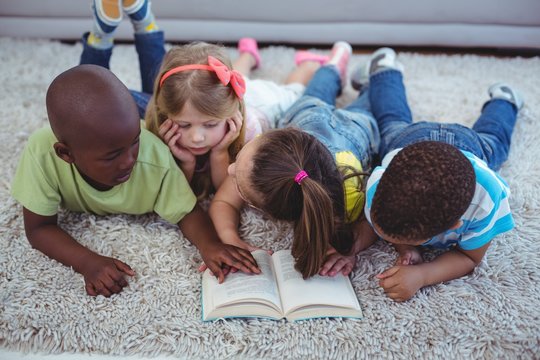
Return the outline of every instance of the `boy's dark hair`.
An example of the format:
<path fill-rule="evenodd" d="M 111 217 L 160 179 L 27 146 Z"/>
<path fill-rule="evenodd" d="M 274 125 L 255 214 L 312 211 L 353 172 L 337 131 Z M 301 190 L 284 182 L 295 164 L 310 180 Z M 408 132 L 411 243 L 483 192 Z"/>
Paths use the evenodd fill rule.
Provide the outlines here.
<path fill-rule="evenodd" d="M 301 272 L 304 278 L 317 274 L 321 268 L 330 244 L 340 253 L 345 254 L 349 252 L 352 244 L 352 232 L 349 225 L 345 223 L 345 212 L 343 178 L 336 165 L 334 158 L 327 148 L 313 136 L 300 130 L 292 128 L 286 128 L 268 132 L 261 137 L 261 142 L 253 158 L 253 165 L 250 178 L 254 190 L 261 196 L 261 200 L 254 204 L 276 219 L 294 222 L 294 236 L 292 250 L 296 269 Z M 309 175 L 299 184 L 295 182 L 295 176 L 303 169 Z"/>
<path fill-rule="evenodd" d="M 462 216 L 472 201 L 476 185 L 476 177 L 471 163 L 462 152 L 453 146 L 445 143 L 430 141 L 424 141 L 405 147 L 393 158 L 379 181 L 372 203 L 372 220 L 386 235 L 412 241 L 428 239 L 451 228 Z"/>

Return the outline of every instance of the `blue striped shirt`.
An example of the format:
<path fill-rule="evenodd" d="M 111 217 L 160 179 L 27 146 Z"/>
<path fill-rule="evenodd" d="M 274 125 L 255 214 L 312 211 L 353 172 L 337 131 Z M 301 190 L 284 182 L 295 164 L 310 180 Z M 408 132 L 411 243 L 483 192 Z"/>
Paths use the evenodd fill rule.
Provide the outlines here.
<path fill-rule="evenodd" d="M 476 189 L 470 205 L 461 218 L 462 226 L 456 229 L 452 229 L 433 237 L 421 245 L 441 248 L 447 248 L 453 245 L 457 245 L 464 250 L 473 250 L 481 247 L 486 244 L 497 235 L 510 230 L 514 227 L 514 222 L 509 205 L 510 189 L 503 179 L 495 172 L 487 167 L 486 163 L 471 153 L 464 151 L 461 152 L 471 161 L 476 177 Z M 401 149 L 396 149 L 386 155 L 382 162 L 381 166 L 376 167 L 367 182 L 365 211 L 366 217 L 371 224 L 370 212 L 374 195 L 381 177 L 392 159 Z"/>

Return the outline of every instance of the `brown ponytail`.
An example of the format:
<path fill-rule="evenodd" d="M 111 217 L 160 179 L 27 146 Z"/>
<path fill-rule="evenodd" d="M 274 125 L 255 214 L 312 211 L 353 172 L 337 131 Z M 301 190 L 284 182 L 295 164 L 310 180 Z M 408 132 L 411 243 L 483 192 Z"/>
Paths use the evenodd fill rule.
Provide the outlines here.
<path fill-rule="evenodd" d="M 276 219 L 291 221 L 295 224 L 292 249 L 296 269 L 306 278 L 318 273 L 322 265 L 330 244 L 343 253 L 348 253 L 352 244 L 352 233 L 346 224 L 343 184 L 343 178 L 336 165 L 335 160 L 327 148 L 313 136 L 295 128 L 288 128 L 271 131 L 261 136 L 258 150 L 253 158 L 253 165 L 250 178 L 253 189 L 262 197 L 254 204 Z M 302 169 L 309 175 L 298 184 L 294 178 Z"/>

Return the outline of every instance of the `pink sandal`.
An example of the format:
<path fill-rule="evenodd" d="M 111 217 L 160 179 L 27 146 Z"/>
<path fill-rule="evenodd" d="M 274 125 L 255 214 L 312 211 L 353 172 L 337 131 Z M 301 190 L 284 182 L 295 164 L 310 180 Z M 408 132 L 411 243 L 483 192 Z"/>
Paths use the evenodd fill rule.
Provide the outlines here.
<path fill-rule="evenodd" d="M 255 69 L 259 67 L 261 62 L 261 58 L 258 49 L 257 41 L 255 39 L 246 37 L 239 40 L 238 45 L 238 49 L 239 53 L 248 53 L 252 55 L 255 60 L 256 63 L 253 69 Z"/>
<path fill-rule="evenodd" d="M 329 56 L 316 54 L 308 51 L 297 51 L 295 54 L 295 58 L 294 58 L 296 66 L 297 65 L 299 65 L 304 62 L 309 61 L 313 61 L 318 62 L 322 65 L 323 65 L 329 60 Z"/>

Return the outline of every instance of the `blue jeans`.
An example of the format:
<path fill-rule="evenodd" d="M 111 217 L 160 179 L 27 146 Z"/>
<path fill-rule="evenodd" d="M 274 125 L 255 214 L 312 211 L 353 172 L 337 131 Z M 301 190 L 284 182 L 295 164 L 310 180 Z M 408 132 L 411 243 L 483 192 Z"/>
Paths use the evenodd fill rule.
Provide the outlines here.
<path fill-rule="evenodd" d="M 493 99 L 484 104 L 480 116 L 475 123 L 472 128 L 452 123 L 420 122 L 413 123 L 411 112 L 407 102 L 402 75 L 398 70 L 387 70 L 375 74 L 370 77 L 370 85 L 369 94 L 372 110 L 378 124 L 381 135 L 380 154 L 381 158 L 394 149 L 404 147 L 411 144 L 423 141 L 440 141 L 453 145 L 458 148 L 472 153 L 486 162 L 491 169 L 498 170 L 507 158 L 510 146 L 511 138 L 517 117 L 517 108 L 510 102 L 500 99 Z"/>
<path fill-rule="evenodd" d="M 136 102 L 141 118 L 144 118 L 146 107 L 153 91 L 154 83 L 165 54 L 164 39 L 164 35 L 163 31 L 158 31 L 154 32 L 141 34 L 135 33 L 135 47 L 138 54 L 140 71 L 142 84 L 142 92 L 133 90 L 130 90 Z M 109 69 L 109 65 L 112 54 L 112 48 L 103 50 L 92 47 L 87 44 L 88 33 L 84 33 L 82 41 L 83 45 L 83 50 L 80 60 L 80 64 L 95 64 Z"/>
<path fill-rule="evenodd" d="M 278 127 L 282 128 L 292 126 L 299 128 L 315 137 L 328 148 L 334 157 L 336 153 L 344 151 L 351 152 L 361 162 L 363 170 L 369 170 L 379 146 L 380 139 L 376 121 L 371 113 L 368 95 L 368 91 L 364 92 L 348 106 L 342 109 L 335 108 L 336 98 L 341 92 L 341 82 L 338 72 L 334 67 L 324 66 L 317 71 L 307 87 L 304 94 L 286 113 L 283 119 L 279 120 Z"/>

